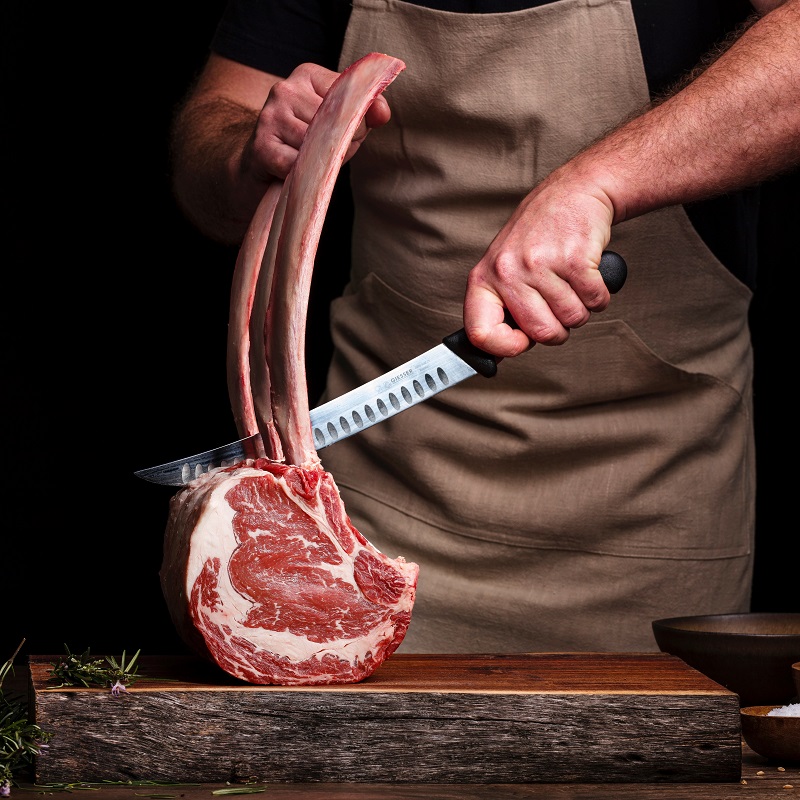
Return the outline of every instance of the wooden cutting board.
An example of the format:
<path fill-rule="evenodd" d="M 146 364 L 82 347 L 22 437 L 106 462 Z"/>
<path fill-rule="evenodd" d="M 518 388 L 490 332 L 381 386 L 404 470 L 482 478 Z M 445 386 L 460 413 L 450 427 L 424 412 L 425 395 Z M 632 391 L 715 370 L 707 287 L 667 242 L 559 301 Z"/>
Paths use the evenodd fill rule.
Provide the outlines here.
<path fill-rule="evenodd" d="M 54 688 L 50 672 L 55 656 L 30 656 L 32 720 L 54 735 L 46 754 L 35 760 L 36 783 L 144 780 L 179 782 L 386 782 L 449 783 L 738 782 L 741 768 L 741 735 L 738 697 L 673 656 L 657 653 L 606 654 L 570 653 L 506 655 L 394 655 L 366 680 L 358 684 L 311 687 L 256 686 L 237 681 L 213 666 L 186 657 L 141 658 L 140 679 L 116 699 L 108 689 Z"/>

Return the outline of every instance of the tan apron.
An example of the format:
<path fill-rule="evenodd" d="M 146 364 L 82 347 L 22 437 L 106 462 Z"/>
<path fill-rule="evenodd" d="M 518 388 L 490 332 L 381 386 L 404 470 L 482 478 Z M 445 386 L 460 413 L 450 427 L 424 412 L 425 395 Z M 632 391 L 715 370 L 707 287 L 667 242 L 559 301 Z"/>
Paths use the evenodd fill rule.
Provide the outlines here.
<path fill-rule="evenodd" d="M 477 376 L 408 411 L 319 453 L 334 476 L 355 526 L 385 553 L 417 561 L 421 568 L 416 606 L 402 652 L 451 652 L 656 650 L 650 621 L 667 615 L 745 611 L 749 602 L 754 522 L 754 447 L 751 419 L 752 354 L 746 316 L 751 293 L 716 260 L 693 229 L 680 206 L 618 225 L 610 244 L 629 264 L 629 281 L 610 306 L 559 347 L 540 347 L 502 363 L 493 380 Z M 461 326 L 466 276 L 525 193 L 573 152 L 647 101 L 647 87 L 629 0 L 566 0 L 507 14 L 465 14 L 432 10 L 396 0 L 355 0 L 341 60 L 343 66 L 373 50 L 402 58 L 408 67 L 385 92 L 394 113 L 390 124 L 371 133 L 351 164 L 355 211 L 353 279 L 331 310 L 335 351 L 326 395 L 338 395 L 429 348 Z"/>

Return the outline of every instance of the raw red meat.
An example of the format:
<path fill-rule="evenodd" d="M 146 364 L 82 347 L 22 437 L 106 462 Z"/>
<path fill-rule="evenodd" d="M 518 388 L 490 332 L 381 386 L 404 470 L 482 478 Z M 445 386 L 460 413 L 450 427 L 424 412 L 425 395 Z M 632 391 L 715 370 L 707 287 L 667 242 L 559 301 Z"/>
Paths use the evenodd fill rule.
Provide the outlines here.
<path fill-rule="evenodd" d="M 310 125 L 295 164 L 282 187 L 268 192 L 255 214 L 238 258 L 233 281 L 228 353 L 228 381 L 234 415 L 241 437 L 260 431 L 266 456 L 201 476 L 171 499 L 160 582 L 177 631 L 190 646 L 236 677 L 257 684 L 303 685 L 356 682 L 370 675 L 400 644 L 408 627 L 415 598 L 418 566 L 401 558 L 391 559 L 376 549 L 351 524 L 332 476 L 321 468 L 310 425 L 305 369 L 304 335 L 311 278 L 319 237 L 333 187 L 350 141 L 368 106 L 405 66 L 400 60 L 373 52 L 346 69 L 330 89 Z"/>
<path fill-rule="evenodd" d="M 235 422 L 241 439 L 259 432 L 254 411 L 251 384 L 249 327 L 262 263 L 268 243 L 268 239 L 283 183 L 275 180 L 267 189 L 254 215 L 239 251 L 234 271 L 229 316 L 227 351 L 227 368 L 229 395 Z M 259 455 L 265 456 L 268 448 L 271 455 L 279 452 L 279 440 L 273 428 L 269 433 L 267 444 Z M 269 393 L 269 376 L 263 373 L 260 377 L 261 386 Z M 264 278 L 271 284 L 271 272 Z M 268 270 L 275 259 L 268 259 Z"/>

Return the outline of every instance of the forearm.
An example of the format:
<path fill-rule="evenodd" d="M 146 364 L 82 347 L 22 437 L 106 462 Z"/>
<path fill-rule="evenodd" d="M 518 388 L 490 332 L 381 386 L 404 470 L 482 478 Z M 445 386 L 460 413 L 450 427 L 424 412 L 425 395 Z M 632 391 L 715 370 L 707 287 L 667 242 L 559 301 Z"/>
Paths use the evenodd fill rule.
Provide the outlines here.
<path fill-rule="evenodd" d="M 255 178 L 242 168 L 242 152 L 256 125 L 259 112 L 224 98 L 210 97 L 188 102 L 176 116 L 172 138 L 172 184 L 175 197 L 182 211 L 193 224 L 207 236 L 227 244 L 239 244 L 268 183 Z"/>
<path fill-rule="evenodd" d="M 470 273 L 464 305 L 465 328 L 472 343 L 498 356 L 517 356 L 533 342 L 561 344 L 595 312 L 606 308 L 610 298 L 597 269 L 604 248 L 610 240 L 612 225 L 659 208 L 704 199 L 765 180 L 800 163 L 800 0 L 789 0 L 751 25 L 735 43 L 679 92 L 595 142 L 539 183 L 523 200 Z M 520 328 L 514 330 L 504 324 L 504 309 L 509 310 Z"/>
<path fill-rule="evenodd" d="M 800 163 L 800 0 L 790 0 L 755 23 L 727 50 L 681 91 L 623 126 L 579 155 L 565 169 L 579 178 L 600 186 L 612 203 L 614 223 L 666 206 L 695 201 L 758 183 Z"/>

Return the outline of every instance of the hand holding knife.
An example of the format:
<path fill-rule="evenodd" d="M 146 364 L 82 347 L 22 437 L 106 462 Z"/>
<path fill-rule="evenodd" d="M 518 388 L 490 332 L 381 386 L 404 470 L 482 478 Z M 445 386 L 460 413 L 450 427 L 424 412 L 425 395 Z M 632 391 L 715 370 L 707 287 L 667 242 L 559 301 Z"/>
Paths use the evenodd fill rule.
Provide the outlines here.
<path fill-rule="evenodd" d="M 311 410 L 310 419 L 316 446 L 318 450 L 385 420 L 476 374 L 492 378 L 497 372 L 497 359 L 471 344 L 463 328 L 443 338 L 442 343 L 371 381 Z M 246 458 L 257 457 L 260 433 L 186 458 L 134 472 L 136 476 L 157 484 L 181 486 L 215 468 L 234 464 Z M 627 277 L 627 265 L 622 257 L 611 251 L 604 251 L 600 262 L 599 270 L 610 292 L 615 293 L 621 289 Z"/>

